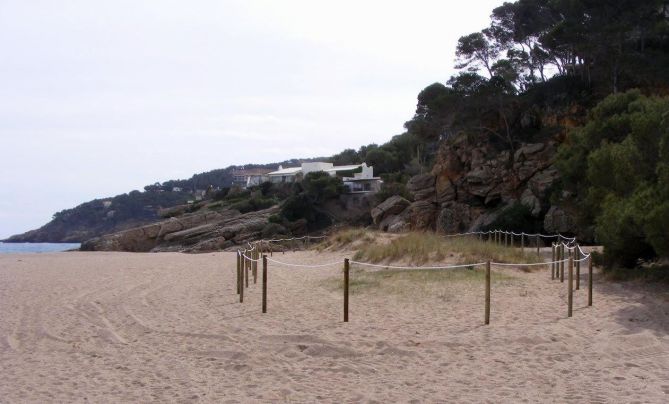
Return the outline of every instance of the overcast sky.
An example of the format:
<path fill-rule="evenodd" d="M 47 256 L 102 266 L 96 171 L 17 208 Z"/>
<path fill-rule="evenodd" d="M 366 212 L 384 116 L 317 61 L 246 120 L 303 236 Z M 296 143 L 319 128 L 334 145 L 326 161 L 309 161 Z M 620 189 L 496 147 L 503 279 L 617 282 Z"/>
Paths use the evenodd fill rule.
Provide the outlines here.
<path fill-rule="evenodd" d="M 195 173 L 235 164 L 272 162 L 297 157 L 325 156 L 370 143 L 382 143 L 403 131 L 403 123 L 414 114 L 417 92 L 435 81 L 444 82 L 453 72 L 455 43 L 459 37 L 487 26 L 490 13 L 502 0 L 438 1 L 240 1 L 156 0 L 72 1 L 0 0 L 0 238 L 39 227 L 48 221 L 55 212 L 92 199 L 124 193 L 158 181 L 191 177 Z"/>

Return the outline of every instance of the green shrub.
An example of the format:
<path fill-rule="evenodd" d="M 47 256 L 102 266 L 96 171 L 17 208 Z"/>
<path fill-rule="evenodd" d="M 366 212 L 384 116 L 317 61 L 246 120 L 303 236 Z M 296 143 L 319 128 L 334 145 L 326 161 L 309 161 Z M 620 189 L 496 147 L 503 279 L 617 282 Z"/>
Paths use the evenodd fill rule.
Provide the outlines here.
<path fill-rule="evenodd" d="M 341 178 L 331 176 L 325 172 L 313 172 L 306 175 L 303 179 L 302 186 L 307 197 L 314 203 L 320 203 L 336 197 L 345 191 Z"/>
<path fill-rule="evenodd" d="M 279 224 L 275 223 L 269 223 L 262 228 L 261 234 L 263 239 L 269 239 L 274 237 L 278 235 L 288 235 L 288 230 L 283 226 Z"/>
<path fill-rule="evenodd" d="M 666 167 L 669 160 L 669 98 L 656 98 L 643 96 L 639 91 L 630 91 L 608 97 L 591 111 L 588 123 L 584 127 L 573 132 L 559 151 L 557 165 L 561 172 L 564 187 L 576 192 L 578 196 L 577 203 L 584 213 L 579 218 L 581 227 L 594 226 L 597 240 L 604 246 L 604 260 L 610 268 L 619 265 L 631 267 L 636 265 L 639 258 L 645 260 L 658 256 L 669 257 L 669 191 L 669 173 Z"/>
<path fill-rule="evenodd" d="M 213 200 L 217 201 L 221 201 L 225 199 L 225 198 L 228 194 L 230 190 L 230 188 L 224 188 L 214 193 L 213 198 Z"/>
<path fill-rule="evenodd" d="M 267 198 L 258 197 L 254 198 L 246 199 L 234 203 L 230 205 L 230 209 L 236 209 L 242 213 L 246 213 L 266 209 L 278 203 L 277 199 L 271 198 Z"/>

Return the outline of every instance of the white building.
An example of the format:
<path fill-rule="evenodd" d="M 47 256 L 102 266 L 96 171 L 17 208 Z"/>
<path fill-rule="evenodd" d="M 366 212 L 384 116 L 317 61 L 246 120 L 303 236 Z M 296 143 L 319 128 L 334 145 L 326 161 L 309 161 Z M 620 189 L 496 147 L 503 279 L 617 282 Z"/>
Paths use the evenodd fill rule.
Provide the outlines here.
<path fill-rule="evenodd" d="M 341 171 L 349 171 L 357 169 L 357 167 L 361 168 L 361 172 L 355 172 L 352 177 L 343 177 L 342 179 L 345 187 L 347 187 L 349 193 L 365 193 L 378 192 L 381 187 L 382 181 L 380 177 L 374 177 L 373 172 L 373 167 L 368 166 L 364 163 L 358 166 L 350 166 L 355 168 Z"/>
<path fill-rule="evenodd" d="M 344 184 L 350 193 L 370 192 L 375 192 L 380 189 L 381 179 L 373 176 L 373 167 L 368 166 L 364 163 L 356 165 L 335 166 L 331 163 L 323 162 L 311 162 L 303 164 L 299 167 L 294 167 L 284 168 L 280 166 L 278 170 L 267 174 L 272 183 L 290 183 L 300 181 L 307 174 L 313 172 L 325 172 L 334 177 L 342 173 L 350 172 L 354 172 L 353 177 L 342 177 Z"/>
<path fill-rule="evenodd" d="M 302 174 L 302 167 L 292 167 L 284 168 L 280 165 L 278 170 L 271 172 L 267 174 L 270 182 L 275 183 L 290 183 L 294 182 L 298 180 L 298 175 L 301 180 Z"/>

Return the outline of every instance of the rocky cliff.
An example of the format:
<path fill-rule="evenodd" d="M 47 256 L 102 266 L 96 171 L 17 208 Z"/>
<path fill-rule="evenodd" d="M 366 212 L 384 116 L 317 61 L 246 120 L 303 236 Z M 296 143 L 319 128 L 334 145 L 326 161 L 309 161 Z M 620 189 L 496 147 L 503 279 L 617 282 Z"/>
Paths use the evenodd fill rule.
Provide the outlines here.
<path fill-rule="evenodd" d="M 407 182 L 407 188 L 413 196 L 413 202 L 394 196 L 378 206 L 372 213 L 375 224 L 385 231 L 422 230 L 432 230 L 447 233 L 453 233 L 477 230 L 491 225 L 507 209 L 515 205 L 524 205 L 536 222 L 542 222 L 545 231 L 569 233 L 575 232 L 574 223 L 569 213 L 551 205 L 550 196 L 560 175 L 553 164 L 559 142 L 552 138 L 542 142 L 519 144 L 514 152 L 499 149 L 484 139 L 473 140 L 465 135 L 441 143 L 434 167 L 430 173 L 414 176 Z"/>
<path fill-rule="evenodd" d="M 200 252 L 232 248 L 237 245 L 243 245 L 247 242 L 261 238 L 261 232 L 268 222 L 269 216 L 278 212 L 277 206 L 264 210 L 242 214 L 238 211 L 233 209 L 225 209 L 220 211 L 206 210 L 186 214 L 143 226 L 91 239 L 82 243 L 81 249 L 87 251 L 120 251 L 143 252 L 175 251 L 184 252 Z"/>

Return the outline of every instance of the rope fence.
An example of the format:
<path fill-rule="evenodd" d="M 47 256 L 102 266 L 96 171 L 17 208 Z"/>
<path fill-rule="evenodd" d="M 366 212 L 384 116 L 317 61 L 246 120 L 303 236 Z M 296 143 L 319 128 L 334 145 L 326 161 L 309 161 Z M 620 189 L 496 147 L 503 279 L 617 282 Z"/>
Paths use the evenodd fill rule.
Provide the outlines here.
<path fill-rule="evenodd" d="M 343 312 L 344 323 L 349 321 L 349 285 L 351 265 L 388 270 L 442 270 L 485 267 L 484 325 L 490 323 L 491 282 L 491 267 L 522 267 L 551 266 L 551 280 L 559 279 L 562 284 L 565 280 L 565 272 L 567 272 L 568 297 L 567 302 L 567 317 L 573 317 L 573 290 L 580 290 L 580 264 L 588 262 L 588 306 L 592 306 L 593 270 L 592 255 L 582 249 L 575 237 L 567 237 L 560 234 L 551 235 L 519 233 L 497 230 L 486 231 L 451 234 L 444 237 L 460 237 L 476 235 L 482 240 L 484 236 L 495 243 L 513 247 L 515 236 L 521 237 L 521 246 L 524 255 L 525 237 L 533 237 L 537 240 L 536 245 L 539 254 L 539 238 L 557 239 L 551 243 L 551 261 L 524 263 L 514 263 L 489 261 L 448 265 L 424 266 L 408 266 L 379 264 L 345 259 L 336 261 L 316 264 L 299 264 L 286 262 L 272 258 L 272 243 L 282 243 L 303 240 L 308 244 L 311 239 L 323 239 L 329 236 L 307 236 L 279 239 L 261 240 L 247 243 L 248 248 L 238 250 L 236 256 L 237 280 L 237 293 L 241 304 L 244 300 L 244 290 L 249 288 L 249 278 L 253 275 L 253 284 L 257 284 L 257 272 L 259 263 L 262 263 L 262 313 L 267 313 L 268 263 L 286 267 L 301 268 L 321 268 L 343 266 L 344 280 Z M 270 257 L 262 253 L 270 252 Z M 509 235 L 511 238 L 509 246 Z M 574 278 L 576 283 L 574 288 Z"/>

